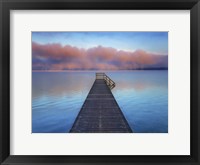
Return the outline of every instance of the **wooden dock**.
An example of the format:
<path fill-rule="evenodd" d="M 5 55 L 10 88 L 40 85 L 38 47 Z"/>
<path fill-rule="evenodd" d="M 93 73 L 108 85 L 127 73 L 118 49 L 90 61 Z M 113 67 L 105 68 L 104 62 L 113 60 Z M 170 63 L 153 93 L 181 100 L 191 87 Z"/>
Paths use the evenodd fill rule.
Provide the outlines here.
<path fill-rule="evenodd" d="M 72 133 L 128 133 L 132 132 L 132 131 L 127 122 L 124 116 L 113 95 L 111 91 L 111 89 L 115 87 L 115 84 L 106 74 L 102 73 L 96 73 L 96 79 L 83 105 L 70 131 Z"/>

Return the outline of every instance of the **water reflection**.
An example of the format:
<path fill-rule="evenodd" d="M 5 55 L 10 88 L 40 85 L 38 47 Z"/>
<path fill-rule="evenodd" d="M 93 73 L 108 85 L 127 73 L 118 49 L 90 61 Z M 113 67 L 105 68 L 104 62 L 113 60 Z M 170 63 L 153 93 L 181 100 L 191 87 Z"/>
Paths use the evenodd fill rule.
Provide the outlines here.
<path fill-rule="evenodd" d="M 68 132 L 70 129 L 91 87 L 95 78 L 95 73 L 89 72 L 81 73 L 83 72 L 33 72 L 32 77 L 32 132 L 36 133 L 45 132 L 57 133 L 58 132 Z"/>
<path fill-rule="evenodd" d="M 68 132 L 70 129 L 86 97 L 95 79 L 95 71 L 93 72 L 33 72 L 32 77 L 32 132 Z M 168 71 L 113 71 L 105 73 L 112 78 L 116 82 L 116 86 L 112 91 L 127 120 L 134 132 L 168 132 Z"/>
<path fill-rule="evenodd" d="M 117 73 L 110 73 L 108 74 L 114 78 L 117 85 L 112 91 L 120 107 L 129 123 L 129 124 L 134 132 L 151 133 L 168 132 L 168 71 L 133 71 L 131 72 L 121 72 L 120 76 L 117 76 Z"/>
<path fill-rule="evenodd" d="M 34 90 L 32 90 L 32 94 L 33 98 L 38 98 L 36 97 L 43 95 L 41 94 L 48 95 L 53 95 L 59 97 L 66 95 L 73 96 L 73 94 L 77 92 L 82 93 L 87 93 L 88 86 L 91 86 L 95 78 L 95 73 L 93 72 L 87 72 L 83 74 L 82 72 L 33 72 L 32 80 L 32 86 Z"/>

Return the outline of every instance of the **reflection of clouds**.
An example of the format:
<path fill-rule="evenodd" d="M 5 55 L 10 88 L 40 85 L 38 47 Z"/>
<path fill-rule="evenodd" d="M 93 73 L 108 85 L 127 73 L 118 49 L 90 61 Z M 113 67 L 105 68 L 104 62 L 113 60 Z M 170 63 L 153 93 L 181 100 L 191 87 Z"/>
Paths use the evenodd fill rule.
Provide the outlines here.
<path fill-rule="evenodd" d="M 134 82 L 133 88 L 138 91 L 144 90 L 148 88 L 152 88 L 154 86 L 152 84 L 148 83 L 142 83 L 136 82 L 135 84 Z"/>
<path fill-rule="evenodd" d="M 129 90 L 134 89 L 136 91 L 142 91 L 147 89 L 156 88 L 163 88 L 161 87 L 165 88 L 165 86 L 161 84 L 157 84 L 150 82 L 141 82 L 135 81 L 137 82 L 116 82 L 117 84 L 117 89 L 122 90 Z"/>
<path fill-rule="evenodd" d="M 95 79 L 95 72 L 33 72 L 33 98 L 37 97 L 41 95 L 50 95 L 59 97 L 66 96 L 73 97 L 71 96 L 78 95 L 87 94 L 91 88 L 93 83 Z M 112 90 L 115 91 L 123 92 L 123 90 L 130 91 L 135 91 L 140 92 L 151 89 L 156 88 L 160 88 L 167 89 L 167 84 L 168 80 L 167 75 L 167 71 L 127 71 L 123 72 L 106 72 L 109 77 L 116 83 L 116 87 Z"/>
<path fill-rule="evenodd" d="M 121 72 L 117 77 L 117 74 L 111 72 L 109 75 L 112 77 L 116 84 L 116 88 L 113 89 L 115 90 L 134 90 L 140 92 L 138 91 L 143 91 L 148 89 L 159 88 L 167 89 L 168 80 L 167 71 L 129 71 L 125 72 Z"/>
<path fill-rule="evenodd" d="M 88 89 L 90 89 L 95 78 L 94 73 L 90 73 L 89 75 L 85 75 L 80 73 L 72 74 L 74 73 L 60 73 L 62 72 L 57 73 L 41 72 L 43 73 L 35 72 L 37 73 L 33 73 L 32 88 L 33 98 L 37 97 L 41 95 L 45 95 L 62 96 L 71 96 L 88 92 Z"/>

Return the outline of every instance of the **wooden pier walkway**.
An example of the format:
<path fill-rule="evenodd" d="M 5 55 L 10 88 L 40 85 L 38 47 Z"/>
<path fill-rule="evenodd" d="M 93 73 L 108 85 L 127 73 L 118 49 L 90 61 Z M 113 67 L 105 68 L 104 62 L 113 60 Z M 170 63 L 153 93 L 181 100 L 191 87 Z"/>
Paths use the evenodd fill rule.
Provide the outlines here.
<path fill-rule="evenodd" d="M 115 87 L 115 84 L 106 74 L 102 73 L 96 73 L 96 79 L 83 105 L 70 131 L 72 133 L 128 133 L 132 132 L 132 131 L 127 122 L 124 116 L 113 95 L 111 91 L 111 89 Z"/>

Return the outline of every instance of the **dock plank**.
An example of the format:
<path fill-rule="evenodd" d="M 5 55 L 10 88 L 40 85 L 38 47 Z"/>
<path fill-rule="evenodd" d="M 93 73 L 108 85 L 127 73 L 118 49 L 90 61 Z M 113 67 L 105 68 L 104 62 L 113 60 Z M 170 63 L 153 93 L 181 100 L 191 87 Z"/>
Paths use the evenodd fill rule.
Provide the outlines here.
<path fill-rule="evenodd" d="M 83 105 L 70 131 L 72 133 L 128 133 L 132 132 L 132 131 L 122 112 L 115 99 L 109 87 L 108 87 L 103 79 L 96 79 Z"/>

